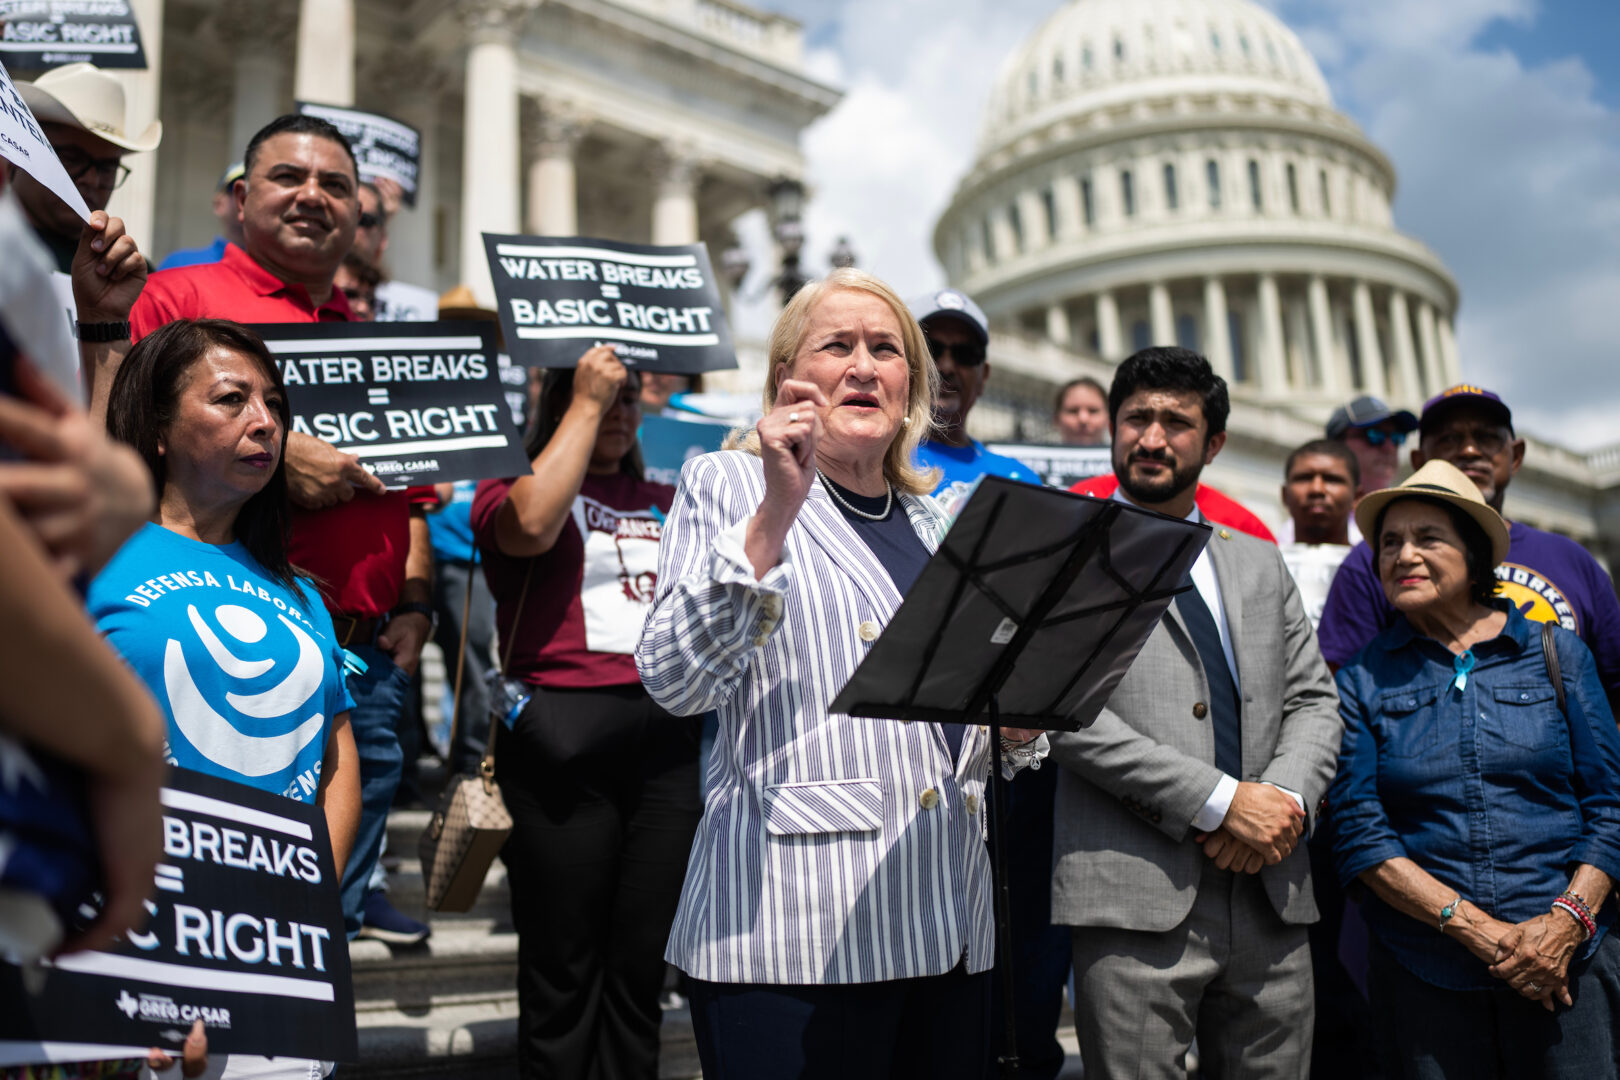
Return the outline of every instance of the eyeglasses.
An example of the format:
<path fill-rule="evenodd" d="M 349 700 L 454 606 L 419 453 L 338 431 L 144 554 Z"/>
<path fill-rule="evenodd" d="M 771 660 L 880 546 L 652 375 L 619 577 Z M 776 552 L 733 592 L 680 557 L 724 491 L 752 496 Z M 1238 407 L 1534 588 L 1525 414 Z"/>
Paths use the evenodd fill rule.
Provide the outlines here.
<path fill-rule="evenodd" d="M 964 366 L 977 366 L 986 360 L 986 347 L 975 342 L 942 343 L 930 336 L 925 335 L 926 344 L 933 359 L 937 361 L 948 355 L 952 356 L 955 363 Z"/>
<path fill-rule="evenodd" d="M 1376 428 L 1365 428 L 1360 431 L 1370 446 L 1379 447 L 1387 441 L 1397 448 L 1403 447 L 1409 435 L 1404 432 L 1389 432 Z"/>
<path fill-rule="evenodd" d="M 1512 440 L 1511 432 L 1504 428 L 1462 428 L 1450 429 L 1425 438 L 1422 444 L 1430 455 L 1445 458 L 1458 453 L 1470 444 L 1486 457 L 1493 457 L 1502 451 Z"/>
<path fill-rule="evenodd" d="M 358 227 L 365 228 L 376 228 L 381 222 L 381 216 L 375 213 L 361 211 L 358 217 Z"/>
<path fill-rule="evenodd" d="M 124 183 L 130 172 L 129 167 L 122 164 L 120 157 L 93 159 L 82 151 L 72 147 L 58 149 L 58 157 L 70 179 L 77 183 L 93 170 L 98 185 L 115 190 Z"/>

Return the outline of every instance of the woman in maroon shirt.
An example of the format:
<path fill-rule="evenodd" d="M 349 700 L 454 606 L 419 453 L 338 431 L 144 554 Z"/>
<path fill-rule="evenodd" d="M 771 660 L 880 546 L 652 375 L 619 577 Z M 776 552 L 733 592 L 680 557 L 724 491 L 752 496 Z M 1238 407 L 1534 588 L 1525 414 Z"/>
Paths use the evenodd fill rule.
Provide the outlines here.
<path fill-rule="evenodd" d="M 641 686 L 632 655 L 655 592 L 658 543 L 674 488 L 645 481 L 637 439 L 639 379 L 622 365 L 609 345 L 585 352 L 574 370 L 547 371 L 527 448 L 533 471 L 518 479 L 482 482 L 475 496 L 471 519 L 497 609 L 499 639 L 512 645 L 507 674 L 533 695 L 496 747 L 496 770 L 515 827 L 503 851 L 519 943 L 519 1063 L 523 1077 L 657 1078 L 663 954 L 701 807 L 698 777 L 699 719 L 676 719 L 652 702 Z"/>

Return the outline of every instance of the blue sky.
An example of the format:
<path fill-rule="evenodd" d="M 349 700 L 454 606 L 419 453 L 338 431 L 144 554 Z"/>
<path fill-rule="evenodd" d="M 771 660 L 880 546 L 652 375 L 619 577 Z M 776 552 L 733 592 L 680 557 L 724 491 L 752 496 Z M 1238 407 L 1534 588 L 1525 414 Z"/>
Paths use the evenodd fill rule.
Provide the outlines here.
<path fill-rule="evenodd" d="M 1615 310 L 1620 307 L 1620 47 L 1620 0 L 1263 0 L 1297 31 L 1321 64 L 1337 101 L 1393 159 L 1400 177 L 1395 209 L 1398 226 L 1436 249 L 1458 280 L 1464 296 L 1457 326 L 1465 374 L 1500 391 L 1511 403 L 1522 428 L 1581 450 L 1620 441 L 1620 357 Z M 929 244 L 934 221 L 974 157 L 982 107 L 1005 56 L 1058 7 L 1057 0 L 764 0 L 766 6 L 804 21 L 810 70 L 847 90 L 843 104 L 807 132 L 804 143 L 813 198 L 807 217 L 809 270 L 819 272 L 838 234 L 849 234 L 864 265 L 909 294 L 943 281 Z M 763 220 L 744 229 L 751 246 L 764 246 Z"/>

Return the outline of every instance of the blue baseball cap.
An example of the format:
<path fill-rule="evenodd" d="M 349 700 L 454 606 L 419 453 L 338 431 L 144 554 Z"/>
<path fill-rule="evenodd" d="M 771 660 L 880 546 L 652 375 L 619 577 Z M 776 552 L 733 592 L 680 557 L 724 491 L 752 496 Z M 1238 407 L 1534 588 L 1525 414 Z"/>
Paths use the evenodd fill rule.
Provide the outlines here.
<path fill-rule="evenodd" d="M 958 320 L 971 328 L 981 345 L 987 345 L 989 339 L 988 322 L 983 312 L 971 298 L 959 290 L 946 288 L 909 300 L 908 306 L 919 324 L 925 324 L 932 319 L 950 317 Z"/>
<path fill-rule="evenodd" d="M 1411 412 L 1404 410 L 1393 410 L 1379 398 L 1363 395 L 1334 410 L 1326 426 L 1326 435 L 1333 439 L 1341 439 L 1350 428 L 1366 428 L 1376 426 L 1387 421 L 1394 421 L 1397 431 L 1410 432 L 1418 427 L 1419 421 Z"/>

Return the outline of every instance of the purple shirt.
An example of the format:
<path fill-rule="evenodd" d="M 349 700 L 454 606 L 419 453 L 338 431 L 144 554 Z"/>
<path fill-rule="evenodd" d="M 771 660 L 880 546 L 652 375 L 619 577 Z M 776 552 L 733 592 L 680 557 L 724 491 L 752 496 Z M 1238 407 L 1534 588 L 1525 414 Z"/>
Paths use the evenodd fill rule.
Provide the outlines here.
<path fill-rule="evenodd" d="M 1510 546 L 1505 561 L 1495 569 L 1502 595 L 1533 622 L 1554 621 L 1581 637 L 1595 657 L 1600 678 L 1611 700 L 1620 695 L 1620 604 L 1608 575 L 1588 552 L 1573 540 L 1514 521 L 1510 527 Z M 1318 638 L 1325 660 L 1339 668 L 1349 663 L 1372 639 L 1396 620 L 1378 577 L 1373 552 L 1365 541 L 1351 551 L 1335 576 L 1319 623 Z"/>

